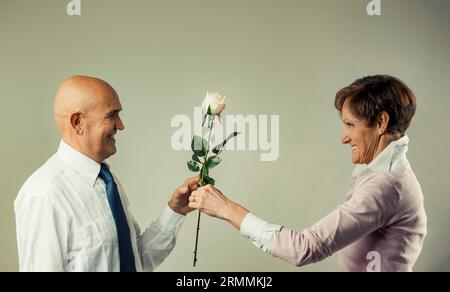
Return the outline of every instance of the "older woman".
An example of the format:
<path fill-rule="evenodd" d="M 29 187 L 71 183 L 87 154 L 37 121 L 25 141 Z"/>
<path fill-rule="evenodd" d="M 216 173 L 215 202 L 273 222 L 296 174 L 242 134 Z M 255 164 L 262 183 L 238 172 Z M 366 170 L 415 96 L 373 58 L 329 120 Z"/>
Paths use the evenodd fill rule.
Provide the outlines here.
<path fill-rule="evenodd" d="M 219 190 L 209 185 L 198 189 L 190 196 L 190 206 L 212 216 L 227 220 L 252 242 L 266 252 L 295 265 L 301 266 L 323 260 L 339 251 L 338 267 L 343 271 L 411 271 L 420 253 L 427 230 L 426 226 L 427 220 L 424 208 L 422 190 L 406 157 L 409 140 L 405 133 L 416 110 L 416 99 L 411 90 L 400 80 L 392 76 L 379 75 L 367 77 L 357 80 L 337 93 L 334 104 L 341 114 L 343 125 L 342 143 L 347 144 L 351 147 L 353 163 L 357 165 L 349 181 L 346 201 L 310 228 L 297 232 L 276 224 L 271 224 L 257 217 L 245 208 L 230 200 Z"/>

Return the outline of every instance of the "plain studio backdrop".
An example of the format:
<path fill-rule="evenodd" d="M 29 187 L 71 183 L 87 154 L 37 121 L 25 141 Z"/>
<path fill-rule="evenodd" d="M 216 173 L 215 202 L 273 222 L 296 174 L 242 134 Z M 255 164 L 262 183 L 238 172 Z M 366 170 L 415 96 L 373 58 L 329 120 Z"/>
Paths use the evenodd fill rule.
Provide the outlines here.
<path fill-rule="evenodd" d="M 135 216 L 143 229 L 159 215 L 174 189 L 191 175 L 185 165 L 192 152 L 172 150 L 171 138 L 176 129 L 171 127 L 171 119 L 180 113 L 193 117 L 193 108 L 200 105 L 206 91 L 220 91 L 228 96 L 226 114 L 259 115 L 280 115 L 280 151 L 278 161 L 260 162 L 260 151 L 226 151 L 222 164 L 211 172 L 218 187 L 231 198 L 241 203 L 262 218 L 300 231 L 310 226 L 344 201 L 346 184 L 352 170 L 350 147 L 340 144 L 341 122 L 333 104 L 335 92 L 360 76 L 387 72 L 404 80 L 418 96 L 418 110 L 408 133 L 411 141 L 408 156 L 423 189 L 429 222 L 429 232 L 421 255 L 415 267 L 417 271 L 450 271 L 450 207 L 450 133 L 450 79 L 450 2 L 446 0 L 382 0 L 381 16 L 369 16 L 365 10 L 369 0 L 135 0 L 81 0 L 81 16 L 68 16 L 66 9 L 69 0 L 0 0 L 0 131 L 0 271 L 17 271 L 18 265 L 13 202 L 20 187 L 28 177 L 56 151 L 60 138 L 53 121 L 52 100 L 60 82 L 72 74 L 83 74 L 97 76 L 110 82 L 119 93 L 124 109 L 122 116 L 126 129 L 117 136 L 118 152 L 109 162 L 127 190 Z M 197 268 L 192 267 L 197 213 L 192 213 L 186 219 L 179 234 L 176 248 L 157 271 L 336 271 L 335 257 L 314 265 L 297 268 L 265 254 L 251 244 L 225 222 L 203 216 Z"/>

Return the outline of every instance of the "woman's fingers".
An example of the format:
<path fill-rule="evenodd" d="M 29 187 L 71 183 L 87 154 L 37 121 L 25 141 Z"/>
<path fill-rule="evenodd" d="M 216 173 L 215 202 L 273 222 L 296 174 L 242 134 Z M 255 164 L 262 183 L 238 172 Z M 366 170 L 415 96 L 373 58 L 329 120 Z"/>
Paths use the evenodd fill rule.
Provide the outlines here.
<path fill-rule="evenodd" d="M 215 189 L 213 186 L 209 185 L 199 188 L 192 192 L 189 198 L 189 207 L 196 209 L 199 209 L 203 211 L 208 211 L 207 207 L 208 207 L 209 204 L 214 195 Z M 204 209 L 206 208 L 207 210 Z"/>
<path fill-rule="evenodd" d="M 200 188 L 195 191 L 192 192 L 190 197 L 189 198 L 189 207 L 196 209 L 200 209 L 201 207 L 202 200 L 201 199 L 204 195 L 202 194 L 206 191 L 202 188 Z"/>

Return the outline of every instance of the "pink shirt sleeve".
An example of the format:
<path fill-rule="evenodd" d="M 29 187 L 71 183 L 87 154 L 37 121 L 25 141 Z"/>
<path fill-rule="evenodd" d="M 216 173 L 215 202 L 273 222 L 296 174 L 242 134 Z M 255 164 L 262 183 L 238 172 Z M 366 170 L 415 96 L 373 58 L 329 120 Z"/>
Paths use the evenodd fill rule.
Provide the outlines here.
<path fill-rule="evenodd" d="M 310 228 L 299 233 L 284 227 L 279 233 L 273 251 L 273 256 L 280 258 L 296 266 L 301 266 L 323 260 L 348 245 L 384 226 L 394 219 L 399 205 L 399 193 L 395 186 L 395 178 L 387 172 L 383 174 L 375 174 L 366 178 L 356 186 L 351 198 L 341 205 L 331 213 L 322 219 Z"/>

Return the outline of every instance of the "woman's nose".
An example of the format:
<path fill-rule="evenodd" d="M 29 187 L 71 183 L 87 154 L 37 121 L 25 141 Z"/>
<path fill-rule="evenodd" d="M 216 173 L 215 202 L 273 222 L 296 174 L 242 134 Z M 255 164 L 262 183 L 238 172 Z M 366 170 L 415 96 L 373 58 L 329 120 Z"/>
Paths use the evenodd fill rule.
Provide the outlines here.
<path fill-rule="evenodd" d="M 348 144 L 350 141 L 350 137 L 344 132 L 341 137 L 341 143 L 344 144 Z"/>

